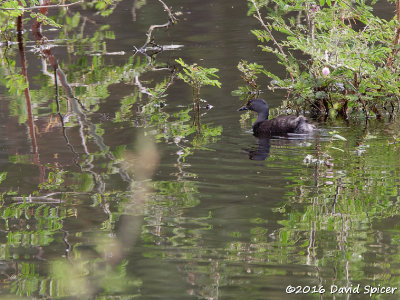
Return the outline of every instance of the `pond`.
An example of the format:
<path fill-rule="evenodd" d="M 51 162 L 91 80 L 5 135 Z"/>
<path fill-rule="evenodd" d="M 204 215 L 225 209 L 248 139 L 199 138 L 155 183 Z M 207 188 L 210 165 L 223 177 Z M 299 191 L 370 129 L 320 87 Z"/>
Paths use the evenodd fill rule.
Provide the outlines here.
<path fill-rule="evenodd" d="M 156 44 L 168 46 L 152 58 L 133 50 L 145 44 L 148 26 L 166 23 L 167 15 L 158 1 L 121 1 L 109 17 L 103 17 L 92 7 L 71 6 L 68 10 L 51 8 L 50 13 L 64 26 L 60 29 L 43 28 L 43 44 L 37 44 L 28 20 L 25 26 L 23 53 L 17 43 L 1 47 L 0 124 L 1 135 L 0 277 L 2 298 L 69 299 L 320 299 L 382 299 L 398 299 L 400 283 L 399 120 L 320 121 L 314 137 L 258 139 L 251 134 L 251 119 L 243 118 L 237 110 L 244 102 L 231 94 L 242 82 L 237 66 L 241 59 L 269 66 L 276 72 L 283 72 L 273 57 L 262 52 L 250 30 L 258 27 L 257 19 L 247 16 L 248 7 L 246 1 L 185 1 L 171 0 L 167 3 L 178 16 L 178 24 L 153 32 Z M 192 88 L 172 76 L 170 68 L 177 58 L 206 67 L 217 67 L 222 88 L 202 87 L 201 134 L 193 132 L 191 118 Z M 287 93 L 264 89 L 262 95 L 274 109 L 280 105 Z M 386 6 L 378 12 L 391 14 L 394 8 Z"/>

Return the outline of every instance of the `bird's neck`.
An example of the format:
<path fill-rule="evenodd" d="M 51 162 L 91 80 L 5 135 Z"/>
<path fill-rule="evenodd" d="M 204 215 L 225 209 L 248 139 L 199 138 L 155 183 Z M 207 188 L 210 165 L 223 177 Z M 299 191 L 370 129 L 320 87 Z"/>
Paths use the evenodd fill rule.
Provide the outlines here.
<path fill-rule="evenodd" d="M 268 119 L 269 115 L 269 111 L 268 110 L 264 112 L 261 112 L 259 113 L 257 118 L 254 124 L 253 125 L 254 127 L 257 123 L 258 124 Z"/>

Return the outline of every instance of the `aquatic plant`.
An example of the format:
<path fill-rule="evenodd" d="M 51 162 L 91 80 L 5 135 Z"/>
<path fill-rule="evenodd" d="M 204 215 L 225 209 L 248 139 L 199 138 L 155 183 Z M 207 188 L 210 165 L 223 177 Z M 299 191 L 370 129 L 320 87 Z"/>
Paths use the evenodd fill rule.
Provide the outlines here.
<path fill-rule="evenodd" d="M 191 65 L 185 63 L 182 58 L 174 60 L 182 67 L 182 72 L 177 73 L 177 76 L 192 87 L 193 101 L 194 123 L 199 125 L 198 128 L 200 128 L 200 91 L 201 87 L 209 85 L 214 86 L 221 87 L 221 81 L 212 78 L 220 78 L 215 74 L 219 70 L 215 68 L 205 68 L 200 66 L 195 63 Z"/>
<path fill-rule="evenodd" d="M 259 86 L 257 83 L 258 75 L 264 72 L 263 66 L 256 63 L 249 63 L 245 60 L 241 60 L 237 67 L 242 74 L 241 77 L 246 84 L 245 86 L 239 86 L 237 91 L 236 89 L 231 93 L 234 95 L 241 96 L 241 98 L 248 98 L 259 93 Z"/>
<path fill-rule="evenodd" d="M 251 30 L 261 43 L 261 49 L 276 56 L 278 62 L 286 71 L 286 76 L 277 76 L 264 67 L 263 73 L 272 79 L 269 89 L 288 89 L 288 98 L 282 103 L 282 107 L 297 110 L 312 110 L 316 115 L 333 117 L 340 115 L 347 118 L 349 114 L 363 115 L 367 118 L 373 116 L 380 118 L 386 113 L 393 115 L 400 98 L 400 87 L 398 50 L 400 34 L 400 1 L 396 1 L 397 7 L 396 15 L 390 20 L 386 20 L 373 14 L 374 0 L 368 5 L 366 0 L 352 1 L 328 1 L 322 0 L 318 2 L 305 0 L 301 1 L 283 0 L 249 0 L 249 13 L 260 22 L 262 29 Z"/>

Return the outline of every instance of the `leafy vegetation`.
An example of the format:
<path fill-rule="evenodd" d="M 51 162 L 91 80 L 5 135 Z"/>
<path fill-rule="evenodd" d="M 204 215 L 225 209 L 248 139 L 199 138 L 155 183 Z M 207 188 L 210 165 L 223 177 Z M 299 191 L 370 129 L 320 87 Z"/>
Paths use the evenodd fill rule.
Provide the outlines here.
<path fill-rule="evenodd" d="M 165 214 L 169 207 L 186 208 L 198 205 L 196 184 L 187 179 L 197 176 L 186 171 L 185 161 L 197 150 L 210 150 L 207 146 L 218 140 L 223 127 L 205 123 L 196 128 L 191 120 L 189 104 L 173 112 L 165 112 L 167 91 L 177 76 L 172 68 L 141 50 L 127 55 L 123 52 L 109 53 L 106 41 L 116 38 L 109 25 L 96 25 L 83 13 L 70 13 L 66 8 L 70 3 L 57 6 L 59 12 L 51 17 L 36 13 L 39 3 L 1 2 L 1 32 L 2 45 L 6 46 L 0 57 L 0 82 L 8 91 L 10 113 L 18 124 L 27 126 L 32 150 L 18 152 L 8 155 L 10 170 L 1 172 L 0 181 L 8 189 L 1 192 L 1 213 L 6 242 L 0 245 L 0 253 L 5 262 L 16 258 L 17 262 L 0 275 L 12 278 L 8 292 L 21 297 L 60 298 L 64 297 L 99 298 L 117 295 L 130 299 L 140 295 L 141 279 L 129 274 L 126 267 L 131 263 L 122 256 L 120 238 L 108 238 L 117 232 L 126 243 L 142 234 L 134 228 L 140 228 L 140 224 L 121 226 L 130 230 L 117 231 L 121 216 L 132 216 L 156 209 L 159 214 Z M 110 127 L 122 130 L 134 129 L 142 135 L 151 136 L 155 142 L 171 143 L 175 146 L 178 181 L 156 181 L 147 184 L 154 170 L 148 159 L 157 162 L 157 154 L 154 150 L 153 141 L 135 143 L 136 137 L 132 136 L 111 146 L 105 141 L 104 135 Z M 31 78 L 27 70 L 31 62 L 25 55 L 30 36 L 22 30 L 17 36 L 13 35 L 16 26 L 29 25 L 27 10 L 36 21 L 31 27 L 34 33 L 36 62 L 43 67 L 35 78 Z M 69 224 L 78 224 L 86 218 L 79 208 L 85 201 L 95 212 L 105 214 L 105 218 L 95 222 L 93 228 L 94 236 L 88 239 L 83 232 L 71 228 Z M 69 59 L 59 59 L 41 30 L 43 25 L 60 27 L 56 24 L 63 24 L 63 30 L 58 31 L 54 43 L 63 45 Z M 105 113 L 99 112 L 110 94 L 109 89 L 119 85 L 131 86 L 131 93 L 122 95 L 114 109 Z M 75 5 L 93 8 L 103 17 L 112 13 L 120 1 L 96 1 L 84 4 L 79 1 Z M 58 138 L 71 158 L 65 158 L 65 154 L 53 153 L 53 159 L 41 154 L 46 150 L 41 141 Z M 9 175 L 16 168 L 31 168 L 36 173 L 27 185 L 19 185 L 19 179 Z M 39 271 L 42 251 L 48 251 L 55 245 L 60 246 L 61 252 L 46 265 L 46 271 Z M 199 76 L 201 85 L 220 85 L 219 81 Z M 117 55 L 123 57 L 118 65 L 112 63 L 105 55 Z M 141 78 L 160 74 L 159 79 L 150 82 Z M 205 73 L 214 75 L 217 70 L 199 68 Z M 145 5 L 147 1 L 137 1 L 135 10 Z M 88 35 L 87 24 L 94 26 Z M 24 260 L 32 250 L 32 259 Z M 146 144 L 144 155 L 139 151 Z M 90 239 L 90 250 L 85 246 Z M 22 67 L 16 62 L 22 60 Z M 33 259 L 37 253 L 39 260 Z"/>
<path fill-rule="evenodd" d="M 262 28 L 251 31 L 261 43 L 260 47 L 264 52 L 273 53 L 286 72 L 286 77 L 277 76 L 265 68 L 262 72 L 272 79 L 269 89 L 287 89 L 290 96 L 281 106 L 297 111 L 304 110 L 312 110 L 315 114 L 337 116 L 359 115 L 381 117 L 386 113 L 393 114 L 400 98 L 400 90 L 398 48 L 400 28 L 399 4 L 397 0 L 397 12 L 391 20 L 386 20 L 373 14 L 374 1 L 369 4 L 365 1 L 321 1 L 317 4 L 312 1 L 270 0 L 249 0 L 250 12 L 260 23 Z"/>
<path fill-rule="evenodd" d="M 232 94 L 239 96 L 242 98 L 249 98 L 256 95 L 260 92 L 260 88 L 257 83 L 258 75 L 265 72 L 263 66 L 256 63 L 249 63 L 245 60 L 241 60 L 238 65 L 238 70 L 242 73 L 241 77 L 247 85 L 243 86 L 239 86 L 238 90 L 233 91 Z"/>
<path fill-rule="evenodd" d="M 314 285 L 366 283 L 399 286 L 398 271 L 400 236 L 397 219 L 399 214 L 399 125 L 395 122 L 388 124 L 372 120 L 367 125 L 353 121 L 345 128 L 341 122 L 327 124 L 317 139 L 300 141 L 280 139 L 257 142 L 268 151 L 268 160 L 255 162 L 247 159 L 253 148 L 247 145 L 250 134 L 237 135 L 237 128 L 233 127 L 221 141 L 222 126 L 208 121 L 217 119 L 206 110 L 202 111 L 203 124 L 193 123 L 191 99 L 176 99 L 175 82 L 178 76 L 192 88 L 195 108 L 199 108 L 200 92 L 207 94 L 206 86 L 221 86 L 215 70 L 187 64 L 181 59 L 177 61 L 182 69 L 179 73 L 168 62 L 182 52 L 161 53 L 153 37 L 141 48 L 131 52 L 110 52 L 110 42 L 119 36 L 101 18 L 113 12 L 120 2 L 76 3 L 81 7 L 79 14 L 63 8 L 54 9 L 50 20 L 62 25 L 63 30 L 41 31 L 42 38 L 32 40 L 26 10 L 23 35 L 15 36 L 16 17 L 0 16 L 9 29 L 3 31 L 0 58 L 0 84 L 2 88 L 2 119 L 7 125 L 2 131 L 0 186 L 0 247 L 2 291 L 3 297 L 100 299 L 148 297 L 150 293 L 168 298 L 195 297 L 202 299 L 264 299 L 275 293 L 283 294 L 285 282 Z M 238 93 L 251 98 L 261 90 L 260 74 L 270 74 L 261 65 L 242 61 L 238 64 L 247 87 L 241 87 Z M 158 2 L 135 1 L 133 10 L 146 6 L 150 15 L 163 10 Z M 332 66 L 323 64 L 320 79 L 330 81 L 334 73 Z M 242 119 L 243 132 L 251 127 L 251 120 Z M 306 104 L 293 102 L 292 109 L 303 109 Z M 178 291 L 165 284 L 177 280 Z M 337 4 L 326 1 L 323 11 Z M 153 45 L 157 53 L 150 55 Z"/>
<path fill-rule="evenodd" d="M 199 66 L 196 64 L 188 65 L 180 58 L 175 61 L 182 67 L 183 71 L 178 73 L 177 76 L 192 87 L 193 103 L 194 123 L 200 132 L 201 127 L 200 120 L 200 91 L 201 87 L 209 85 L 214 86 L 221 87 L 221 83 L 216 79 L 212 79 L 219 76 L 215 74 L 219 70 L 215 68 L 206 68 Z"/>

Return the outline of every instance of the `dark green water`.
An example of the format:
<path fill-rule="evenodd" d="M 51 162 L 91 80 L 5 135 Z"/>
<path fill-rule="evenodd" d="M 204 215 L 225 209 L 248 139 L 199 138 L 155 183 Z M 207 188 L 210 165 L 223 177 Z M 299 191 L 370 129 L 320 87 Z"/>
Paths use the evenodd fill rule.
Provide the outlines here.
<path fill-rule="evenodd" d="M 132 6 L 145 1 L 122 1 L 108 19 L 97 15 L 94 10 L 74 7 L 58 19 L 68 24 L 61 30 L 43 32 L 70 86 L 73 96 L 65 91 L 59 82 L 59 98 L 66 129 L 62 130 L 55 102 L 56 95 L 49 57 L 41 57 L 30 31 L 24 35 L 33 120 L 29 120 L 21 70 L 21 60 L 17 45 L 1 48 L 0 127 L 1 206 L 0 211 L 0 298 L 76 299 L 370 299 L 364 292 L 370 286 L 400 287 L 400 273 L 399 132 L 398 121 L 360 121 L 319 123 L 319 133 L 314 138 L 257 140 L 251 133 L 251 120 L 241 121 L 241 114 L 236 110 L 242 103 L 230 93 L 242 82 L 236 65 L 241 58 L 269 66 L 277 73 L 280 67 L 259 49 L 249 29 L 258 28 L 256 20 L 246 16 L 248 6 L 242 1 L 170 1 L 172 10 L 183 12 L 177 25 L 155 33 L 156 43 L 164 45 L 183 45 L 179 49 L 160 53 L 151 64 L 163 68 L 181 56 L 185 62 L 218 68 L 222 88 L 204 87 L 200 96 L 214 108 L 202 111 L 203 136 L 190 135 L 191 88 L 176 79 L 166 90 L 166 97 L 148 97 L 148 89 L 169 81 L 169 70 L 154 70 L 142 54 L 133 55 L 133 46 L 140 47 L 144 43 L 149 25 L 166 23 L 166 15 L 157 1 L 150 1 L 132 13 Z M 262 96 L 274 107 L 280 105 L 285 93 L 265 91 Z M 356 288 L 354 293 L 331 293 L 331 286 Z M 389 293 L 384 292 L 375 299 L 398 299 L 400 291 Z M 302 286 L 304 292 L 296 295 L 285 293 L 288 286 Z M 391 13 L 391 7 L 379 8 L 380 13 Z M 334 138 L 334 131 L 347 140 Z"/>

